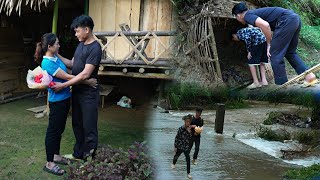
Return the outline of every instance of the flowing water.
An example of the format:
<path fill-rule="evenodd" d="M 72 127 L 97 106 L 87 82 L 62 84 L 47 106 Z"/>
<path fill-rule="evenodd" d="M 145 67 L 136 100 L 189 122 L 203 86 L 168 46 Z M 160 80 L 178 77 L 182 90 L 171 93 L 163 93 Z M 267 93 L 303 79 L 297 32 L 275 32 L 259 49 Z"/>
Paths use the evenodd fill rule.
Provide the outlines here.
<path fill-rule="evenodd" d="M 270 155 L 270 153 L 266 153 L 244 143 L 246 138 L 252 136 L 255 130 L 256 125 L 262 123 L 267 116 L 267 113 L 273 111 L 284 111 L 295 112 L 300 109 L 296 106 L 280 104 L 276 106 L 267 104 L 253 104 L 250 108 L 231 110 L 226 110 L 225 119 L 224 130 L 223 134 L 216 134 L 214 130 L 215 111 L 204 111 L 202 116 L 205 121 L 204 130 L 202 134 L 200 149 L 198 160 L 198 165 L 191 165 L 191 174 L 194 179 L 242 179 L 251 180 L 264 179 L 268 180 L 277 179 L 282 179 L 283 174 L 291 167 L 294 167 L 295 165 L 287 163 L 281 159 Z M 174 155 L 174 139 L 178 128 L 183 125 L 182 116 L 188 114 L 193 114 L 193 111 L 170 111 L 170 113 L 162 113 L 160 109 L 154 109 L 153 113 L 150 113 L 152 117 L 147 125 L 147 135 L 150 147 L 150 151 L 156 164 L 157 172 L 156 179 L 187 179 L 185 156 L 181 155 L 176 165 L 176 169 L 171 169 L 172 160 Z M 264 145 L 264 149 L 271 148 L 271 152 L 273 146 L 278 146 L 275 144 Z M 259 144 L 262 140 L 250 144 Z M 192 159 L 193 149 L 189 155 Z M 258 139 L 254 137 L 250 139 Z"/>

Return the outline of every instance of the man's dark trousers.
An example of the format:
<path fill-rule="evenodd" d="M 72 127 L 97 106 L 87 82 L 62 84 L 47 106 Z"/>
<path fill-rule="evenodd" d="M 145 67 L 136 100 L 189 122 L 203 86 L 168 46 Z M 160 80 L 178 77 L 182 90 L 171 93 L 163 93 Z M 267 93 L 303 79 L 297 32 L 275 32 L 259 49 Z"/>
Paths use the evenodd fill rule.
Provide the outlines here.
<path fill-rule="evenodd" d="M 77 91 L 73 91 L 72 96 L 72 124 L 74 133 L 76 140 L 74 147 L 74 151 L 73 156 L 79 158 L 83 158 L 88 155 L 90 155 L 90 150 L 97 150 L 98 140 L 98 134 L 97 123 L 98 119 L 99 97 L 99 93 L 98 88 L 93 90 L 93 88 L 89 90 Z"/>
<path fill-rule="evenodd" d="M 282 16 L 278 21 L 276 25 L 271 43 L 271 47 L 270 51 L 271 55 L 271 64 L 273 69 L 275 81 L 276 84 L 279 85 L 283 84 L 288 81 L 288 80 L 285 68 L 285 63 L 283 59 L 285 57 L 291 65 L 295 70 L 297 74 L 300 74 L 307 70 L 307 67 L 297 54 L 296 50 L 297 48 L 300 30 L 301 30 L 301 21 L 299 16 L 292 11 L 290 13 L 284 14 Z"/>
<path fill-rule="evenodd" d="M 200 143 L 200 137 L 201 139 L 200 135 L 196 136 L 193 136 L 192 138 L 192 142 L 190 150 L 192 149 L 193 145 L 194 143 L 195 145 L 195 149 L 193 157 L 193 159 L 197 159 L 199 151 Z"/>

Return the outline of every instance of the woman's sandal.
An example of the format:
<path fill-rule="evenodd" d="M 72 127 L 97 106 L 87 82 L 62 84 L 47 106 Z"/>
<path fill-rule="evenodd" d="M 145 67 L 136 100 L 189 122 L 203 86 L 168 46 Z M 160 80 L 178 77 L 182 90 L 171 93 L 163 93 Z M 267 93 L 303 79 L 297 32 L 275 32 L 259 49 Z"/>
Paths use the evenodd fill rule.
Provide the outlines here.
<path fill-rule="evenodd" d="M 68 165 L 70 162 L 70 160 L 64 157 L 63 158 L 62 156 L 60 161 L 54 161 L 56 160 L 52 161 L 57 164 L 66 165 Z"/>
<path fill-rule="evenodd" d="M 51 169 L 50 169 L 45 166 L 44 166 L 43 170 L 46 172 L 56 175 L 61 176 L 66 172 L 57 165 L 56 165 Z"/>
<path fill-rule="evenodd" d="M 262 87 L 263 86 L 259 84 L 257 85 L 254 83 L 250 84 L 248 87 L 247 85 L 247 89 L 254 89 Z"/>

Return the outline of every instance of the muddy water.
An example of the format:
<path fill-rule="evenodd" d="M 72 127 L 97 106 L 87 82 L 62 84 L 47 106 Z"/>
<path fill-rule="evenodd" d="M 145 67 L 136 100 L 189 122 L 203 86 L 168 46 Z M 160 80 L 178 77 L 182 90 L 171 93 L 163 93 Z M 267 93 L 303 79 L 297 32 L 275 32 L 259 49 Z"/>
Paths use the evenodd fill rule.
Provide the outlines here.
<path fill-rule="evenodd" d="M 281 179 L 285 171 L 294 166 L 282 161 L 245 144 L 233 137 L 234 134 L 240 134 L 251 133 L 255 130 L 255 125 L 261 123 L 266 117 L 268 112 L 275 111 L 288 111 L 295 112 L 299 108 L 289 105 L 277 105 L 279 106 L 253 104 L 250 108 L 226 111 L 224 131 L 223 135 L 214 133 L 214 127 L 215 111 L 204 111 L 203 116 L 205 120 L 205 128 L 202 135 L 199 156 L 199 161 L 198 165 L 191 165 L 191 174 L 194 179 L 242 179 L 251 180 L 264 179 L 268 180 L 277 179 Z M 171 168 L 172 159 L 174 154 L 173 149 L 173 143 L 178 127 L 183 124 L 181 117 L 186 114 L 193 113 L 192 111 L 173 111 L 168 114 L 162 113 L 157 109 L 152 113 L 152 117 L 147 127 L 148 140 L 150 144 L 151 152 L 157 165 L 157 179 L 186 179 L 186 165 L 184 155 L 181 155 L 177 163 L 177 168 L 173 171 Z M 191 151 L 191 158 L 193 151 Z"/>

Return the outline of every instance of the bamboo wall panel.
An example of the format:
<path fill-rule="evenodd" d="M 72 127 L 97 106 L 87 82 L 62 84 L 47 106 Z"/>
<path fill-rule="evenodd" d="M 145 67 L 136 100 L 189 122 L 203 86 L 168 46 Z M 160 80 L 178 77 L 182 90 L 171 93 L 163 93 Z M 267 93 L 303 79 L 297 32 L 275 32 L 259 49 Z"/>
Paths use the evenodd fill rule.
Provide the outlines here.
<path fill-rule="evenodd" d="M 119 24 L 126 23 L 129 25 L 130 25 L 130 21 L 131 5 L 131 0 L 117 0 L 116 17 L 116 31 L 120 31 L 121 30 L 119 26 Z M 118 58 L 122 59 L 129 51 L 129 45 L 126 40 L 121 37 L 117 37 L 115 44 L 115 56 L 118 60 Z"/>
<path fill-rule="evenodd" d="M 159 0 L 145 0 L 144 3 L 144 12 L 142 22 L 143 20 L 143 29 L 141 30 L 151 31 L 155 31 L 157 30 L 157 26 L 158 8 Z M 154 57 L 155 55 L 156 44 L 156 40 L 153 38 L 152 38 L 149 43 L 149 44 L 146 49 L 146 53 L 148 57 Z"/>
<path fill-rule="evenodd" d="M 102 20 L 101 25 L 101 31 L 115 31 L 116 27 L 116 8 L 117 0 L 104 0 L 101 6 L 102 8 L 103 6 L 101 13 Z M 108 48 L 108 51 L 113 55 L 111 56 L 115 56 L 115 41 L 113 41 Z M 108 37 L 108 41 L 110 41 L 112 37 Z"/>
<path fill-rule="evenodd" d="M 103 0 L 90 0 L 89 9 L 90 14 L 89 14 L 92 18 L 94 22 L 94 31 L 101 31 L 101 14 L 103 7 L 102 9 L 102 4 Z"/>
<path fill-rule="evenodd" d="M 175 30 L 172 20 L 173 20 L 173 6 L 170 0 L 89 0 L 89 15 L 93 18 L 95 25 L 94 32 L 105 31 L 120 31 L 119 24 L 126 23 L 129 25 L 132 31 L 166 31 Z M 123 58 L 131 49 L 126 41 L 121 38 L 123 37 L 119 37 L 114 40 L 108 48 L 108 51 L 118 60 Z M 151 38 L 146 50 L 147 57 L 154 57 L 161 53 L 164 49 L 155 38 Z M 174 37 L 159 37 L 167 48 L 173 41 Z M 166 53 L 161 56 L 164 57 L 168 57 L 171 53 Z M 109 42 L 112 37 L 108 37 Z"/>
<path fill-rule="evenodd" d="M 131 8 L 130 21 L 130 26 L 133 32 L 134 31 L 139 31 L 140 21 L 140 14 L 141 10 L 140 12 L 141 6 L 141 0 L 131 0 L 132 2 Z"/>
<path fill-rule="evenodd" d="M 159 1 L 158 7 L 157 26 L 157 30 L 160 31 L 171 30 L 172 14 L 172 3 L 169 1 Z M 156 45 L 156 53 L 154 54 L 158 55 L 164 51 L 166 47 L 169 47 L 170 45 L 170 37 L 160 37 L 160 39 L 163 43 L 166 46 L 164 47 L 158 43 Z M 160 56 L 162 57 L 168 57 L 169 53 L 167 52 L 165 52 L 165 53 Z"/>

